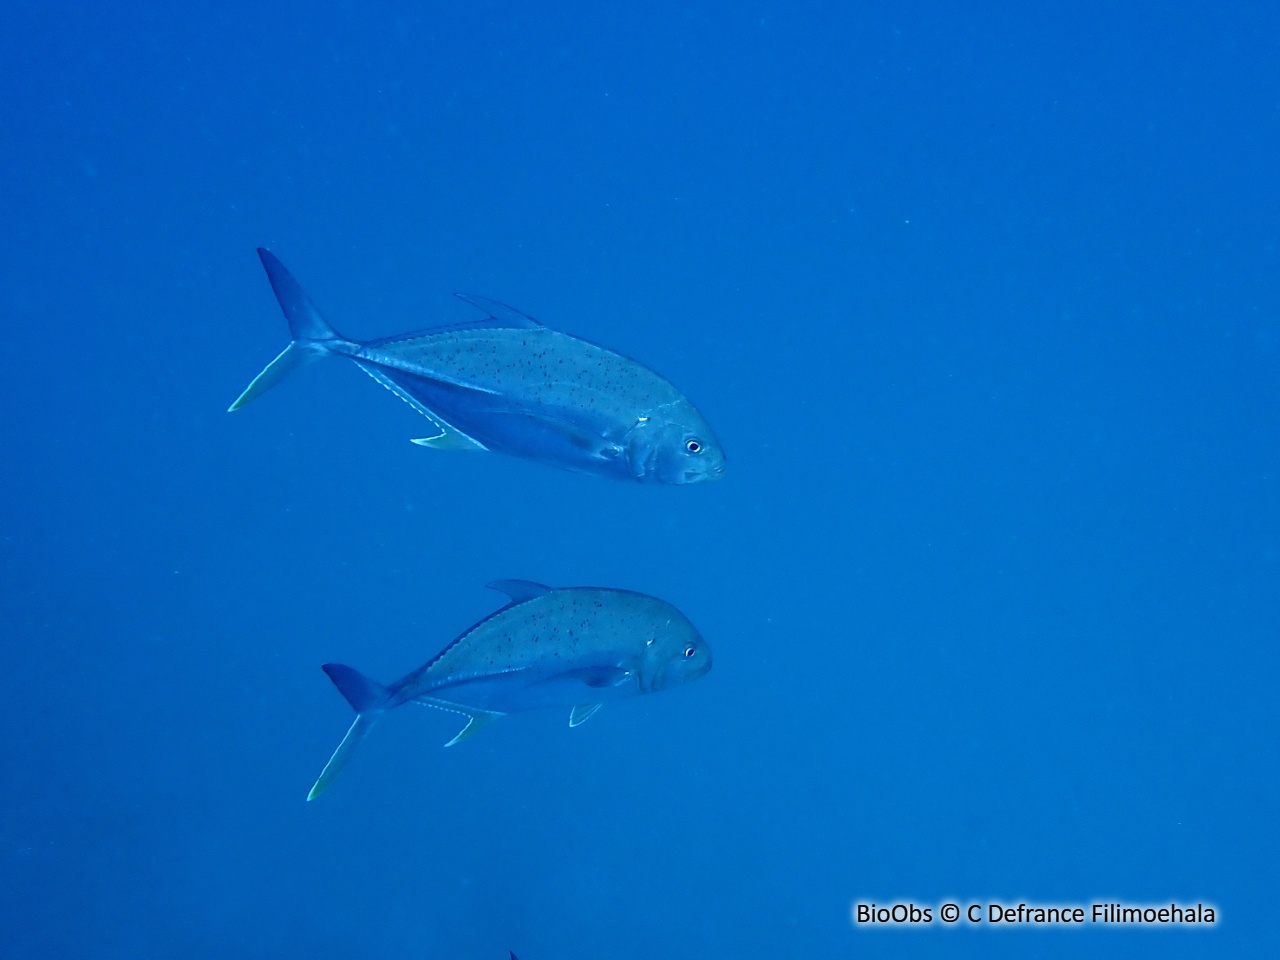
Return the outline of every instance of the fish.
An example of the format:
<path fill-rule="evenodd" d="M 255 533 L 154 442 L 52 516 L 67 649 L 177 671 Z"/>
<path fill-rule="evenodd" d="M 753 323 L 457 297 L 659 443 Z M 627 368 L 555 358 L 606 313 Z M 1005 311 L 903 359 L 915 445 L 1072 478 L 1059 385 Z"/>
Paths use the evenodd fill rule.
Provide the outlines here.
<path fill-rule="evenodd" d="M 593 716 L 604 702 L 673 688 L 705 675 L 712 667 L 711 649 L 688 618 L 667 601 L 628 590 L 596 587 L 553 588 L 526 580 L 499 580 L 486 586 L 507 595 L 509 603 L 463 632 L 431 660 L 394 683 L 385 686 L 344 664 L 326 663 L 322 668 L 357 715 L 306 798 L 312 801 L 330 786 L 377 720 L 392 709 L 408 703 L 423 704 L 464 715 L 468 722 L 445 746 L 455 746 L 505 715 L 539 708 L 570 707 L 569 727 L 577 727 Z"/>
<path fill-rule="evenodd" d="M 505 303 L 460 293 L 459 298 L 485 312 L 486 318 L 361 342 L 342 337 L 325 319 L 286 267 L 269 251 L 260 247 L 258 253 L 291 331 L 292 341 L 250 384 L 228 409 L 236 412 L 299 369 L 327 356 L 345 356 L 432 423 L 435 433 L 412 442 L 435 451 L 493 451 L 583 473 L 653 484 L 686 484 L 718 479 L 725 474 L 726 454 L 707 420 L 673 384 L 638 362 L 600 346 L 550 328 Z"/>

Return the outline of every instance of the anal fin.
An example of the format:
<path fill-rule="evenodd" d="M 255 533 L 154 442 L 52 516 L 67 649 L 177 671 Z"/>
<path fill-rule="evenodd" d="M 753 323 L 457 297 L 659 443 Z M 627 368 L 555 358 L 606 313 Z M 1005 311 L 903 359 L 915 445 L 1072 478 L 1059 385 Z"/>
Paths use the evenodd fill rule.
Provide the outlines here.
<path fill-rule="evenodd" d="M 437 436 L 425 438 L 415 438 L 410 441 L 417 445 L 441 451 L 480 452 L 488 450 L 482 444 L 468 436 L 445 425 L 440 421 L 432 418 L 434 424 L 443 431 Z"/>
<path fill-rule="evenodd" d="M 431 437 L 412 439 L 413 443 L 431 449 L 445 451 L 487 451 L 485 446 L 447 423 L 395 378 L 398 373 L 375 363 L 355 358 L 355 362 L 370 376 L 398 396 L 431 422 L 440 433 Z"/>
<path fill-rule="evenodd" d="M 569 723 L 570 729 L 578 726 L 590 719 L 601 707 L 602 703 L 595 703 L 591 704 L 586 704 L 573 707 L 570 714 Z"/>
<path fill-rule="evenodd" d="M 479 713 L 470 715 L 468 722 L 458 734 L 444 745 L 450 747 L 467 739 L 484 729 L 500 716 L 500 714 L 490 713 Z"/>

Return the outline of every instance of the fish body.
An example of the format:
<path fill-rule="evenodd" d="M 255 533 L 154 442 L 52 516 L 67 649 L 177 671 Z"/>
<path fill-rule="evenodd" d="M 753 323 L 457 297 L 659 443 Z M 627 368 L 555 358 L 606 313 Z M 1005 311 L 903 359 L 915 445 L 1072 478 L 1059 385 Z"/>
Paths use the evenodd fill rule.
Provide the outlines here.
<path fill-rule="evenodd" d="M 485 319 L 364 342 L 345 339 L 328 324 L 286 268 L 267 250 L 258 250 L 295 340 L 242 394 L 230 408 L 235 411 L 304 364 L 331 354 L 348 358 L 433 423 L 436 433 L 413 442 L 437 450 L 490 450 L 586 473 L 650 483 L 677 484 L 720 478 L 725 470 L 724 452 L 707 421 L 673 384 L 643 365 L 603 347 L 547 327 L 514 309 L 482 297 L 462 297 L 488 314 Z"/>
<path fill-rule="evenodd" d="M 526 581 L 510 580 L 489 584 L 512 598 L 510 603 L 464 632 L 431 660 L 393 684 L 385 687 L 342 664 L 325 664 L 324 669 L 358 715 L 308 796 L 312 800 L 331 784 L 375 720 L 390 709 L 409 703 L 425 704 L 465 715 L 469 722 L 447 745 L 459 743 L 502 715 L 549 707 L 570 707 L 570 726 L 582 724 L 606 701 L 655 692 L 694 680 L 711 670 L 711 650 L 690 621 L 676 607 L 659 599 L 625 590 L 591 587 L 552 588 Z"/>

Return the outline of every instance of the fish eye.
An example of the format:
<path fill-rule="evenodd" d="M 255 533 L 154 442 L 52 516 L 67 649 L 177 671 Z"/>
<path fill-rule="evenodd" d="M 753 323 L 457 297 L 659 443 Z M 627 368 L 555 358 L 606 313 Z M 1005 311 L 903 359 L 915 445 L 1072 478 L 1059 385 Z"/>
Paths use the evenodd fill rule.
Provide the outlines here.
<path fill-rule="evenodd" d="M 695 645 L 691 644 L 684 649 L 684 658 L 691 658 L 695 655 L 696 651 Z"/>
<path fill-rule="evenodd" d="M 689 438 L 685 444 L 686 450 L 691 454 L 697 454 L 703 451 L 703 444 L 698 438 Z"/>

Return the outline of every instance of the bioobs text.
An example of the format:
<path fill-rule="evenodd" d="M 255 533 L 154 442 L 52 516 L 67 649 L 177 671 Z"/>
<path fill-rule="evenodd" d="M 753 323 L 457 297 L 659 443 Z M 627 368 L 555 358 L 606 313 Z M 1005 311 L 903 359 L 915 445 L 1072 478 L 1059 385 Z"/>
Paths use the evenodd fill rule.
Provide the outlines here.
<path fill-rule="evenodd" d="M 918 906 L 909 902 L 886 905 L 879 905 L 875 903 L 856 903 L 853 910 L 855 924 L 928 924 L 934 922 L 932 907 Z"/>

